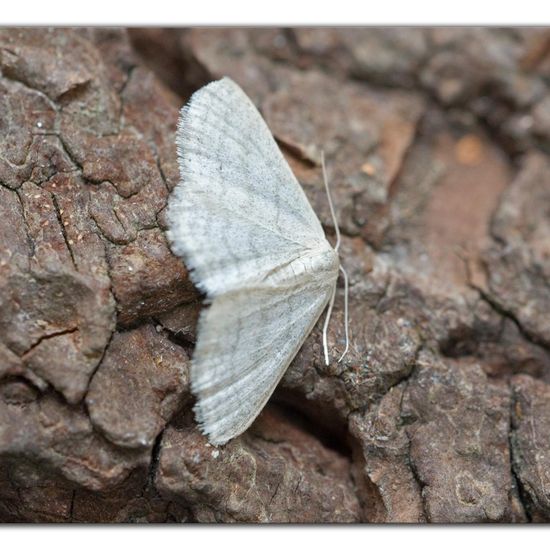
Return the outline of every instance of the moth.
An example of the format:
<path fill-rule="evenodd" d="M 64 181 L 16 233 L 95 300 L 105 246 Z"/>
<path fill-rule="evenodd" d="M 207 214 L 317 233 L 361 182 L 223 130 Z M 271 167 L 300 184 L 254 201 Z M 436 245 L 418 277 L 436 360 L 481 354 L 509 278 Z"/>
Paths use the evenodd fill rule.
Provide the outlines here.
<path fill-rule="evenodd" d="M 201 430 L 217 446 L 244 432 L 260 412 L 325 308 L 330 305 L 322 337 L 328 364 L 327 326 L 334 299 L 340 266 L 338 251 L 340 236 L 334 249 L 327 240 L 320 222 L 256 107 L 236 83 L 227 77 L 204 86 L 195 93 L 181 111 L 177 129 L 176 142 L 181 180 L 170 195 L 167 208 L 168 238 L 173 252 L 183 259 L 196 286 L 205 294 L 209 307 L 203 309 L 199 318 L 197 340 L 191 366 L 191 389 L 197 399 L 194 411 Z"/>

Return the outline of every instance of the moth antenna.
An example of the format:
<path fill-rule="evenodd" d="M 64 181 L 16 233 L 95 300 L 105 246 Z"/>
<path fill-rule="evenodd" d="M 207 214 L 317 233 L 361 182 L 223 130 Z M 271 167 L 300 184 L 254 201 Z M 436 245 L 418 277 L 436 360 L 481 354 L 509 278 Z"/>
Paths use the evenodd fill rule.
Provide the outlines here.
<path fill-rule="evenodd" d="M 324 151 L 321 151 L 321 161 L 323 180 L 327 196 L 329 207 L 335 230 L 336 236 L 336 243 L 334 249 L 337 253 L 341 243 L 341 239 L 339 227 L 331 195 L 327 176 Z M 345 328 L 345 334 L 346 344 L 345 349 L 338 361 L 338 363 L 342 361 L 349 349 L 349 334 L 348 311 L 348 304 L 349 286 L 347 273 L 340 264 L 339 268 L 343 275 L 345 288 L 344 306 Z M 335 285 L 327 313 L 323 329 L 323 345 L 326 365 L 329 366 L 328 349 L 328 328 L 335 299 L 336 289 Z"/>
<path fill-rule="evenodd" d="M 344 279 L 345 292 L 344 299 L 344 307 L 345 339 L 346 343 L 344 352 L 338 360 L 338 363 L 340 363 L 348 352 L 349 348 L 349 329 L 348 304 L 349 288 L 348 277 L 346 271 L 340 264 L 339 268 L 343 275 Z"/>
<path fill-rule="evenodd" d="M 334 248 L 336 252 L 338 252 L 340 245 L 341 240 L 339 227 L 336 216 L 330 192 L 326 170 L 325 162 L 325 158 L 324 151 L 321 151 L 321 161 L 323 177 L 324 184 L 328 200 L 330 211 L 334 226 L 336 235 L 336 243 Z"/>
<path fill-rule="evenodd" d="M 329 366 L 328 345 L 328 328 L 331 315 L 335 299 L 336 291 L 336 285 L 335 283 L 330 301 L 327 312 L 323 328 L 323 346 L 325 361 L 326 366 Z"/>

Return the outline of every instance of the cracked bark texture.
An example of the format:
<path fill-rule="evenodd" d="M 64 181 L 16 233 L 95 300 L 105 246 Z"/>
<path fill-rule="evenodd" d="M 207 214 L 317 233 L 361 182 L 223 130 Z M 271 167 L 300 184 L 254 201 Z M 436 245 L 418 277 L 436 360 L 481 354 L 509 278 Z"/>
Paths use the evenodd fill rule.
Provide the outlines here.
<path fill-rule="evenodd" d="M 550 519 L 550 274 L 550 32 L 546 29 L 449 28 L 433 29 L 10 29 L 0 30 L 0 521 L 11 522 L 544 522 Z M 335 235 L 321 179 L 319 160 L 324 149 L 343 240 L 340 256 L 350 278 L 351 351 L 342 363 L 335 362 L 343 343 L 343 288 L 339 289 L 329 335 L 332 363 L 327 367 L 321 357 L 321 326 L 315 327 L 263 413 L 245 434 L 219 449 L 209 445 L 194 424 L 188 374 L 202 298 L 165 242 L 163 212 L 169 192 L 179 179 L 173 138 L 179 107 L 197 87 L 225 74 L 236 80 L 259 107 L 331 238 Z"/>

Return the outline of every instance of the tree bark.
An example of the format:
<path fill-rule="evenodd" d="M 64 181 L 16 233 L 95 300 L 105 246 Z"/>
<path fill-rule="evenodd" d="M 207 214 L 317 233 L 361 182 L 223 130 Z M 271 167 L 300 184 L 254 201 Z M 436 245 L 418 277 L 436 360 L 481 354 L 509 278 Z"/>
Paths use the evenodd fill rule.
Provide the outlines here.
<path fill-rule="evenodd" d="M 445 28 L 435 29 L 11 29 L 0 30 L 0 519 L 5 522 L 541 522 L 550 520 L 550 141 L 550 34 L 544 29 Z M 331 239 L 335 234 L 321 178 L 320 153 L 324 150 L 342 237 L 341 260 L 350 278 L 350 353 L 342 363 L 336 361 L 344 343 L 343 288 L 339 288 L 329 334 L 332 362 L 324 366 L 320 322 L 306 341 L 263 413 L 246 433 L 219 449 L 209 445 L 194 423 L 188 377 L 201 299 L 181 261 L 171 254 L 164 235 L 166 200 L 179 178 L 174 140 L 179 108 L 196 88 L 225 74 L 237 81 L 260 109 Z"/>

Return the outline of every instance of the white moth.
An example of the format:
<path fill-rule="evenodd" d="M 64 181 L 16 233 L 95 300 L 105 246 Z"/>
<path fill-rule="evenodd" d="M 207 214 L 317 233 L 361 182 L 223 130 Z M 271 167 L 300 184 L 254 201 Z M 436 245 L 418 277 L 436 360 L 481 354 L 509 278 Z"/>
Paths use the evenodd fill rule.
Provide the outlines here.
<path fill-rule="evenodd" d="M 227 77 L 202 87 L 181 110 L 176 137 L 181 180 L 169 198 L 167 216 L 169 229 L 167 233 L 173 252 L 184 260 L 197 287 L 205 293 L 210 306 L 201 312 L 196 346 L 191 367 L 191 388 L 197 399 L 194 409 L 199 426 L 213 444 L 222 444 L 245 431 L 261 411 L 287 368 L 329 302 L 332 309 L 339 268 L 339 256 L 326 239 L 321 224 L 257 109 L 238 85 Z M 327 361 L 326 340 L 327 315 L 324 333 L 325 357 Z"/>

